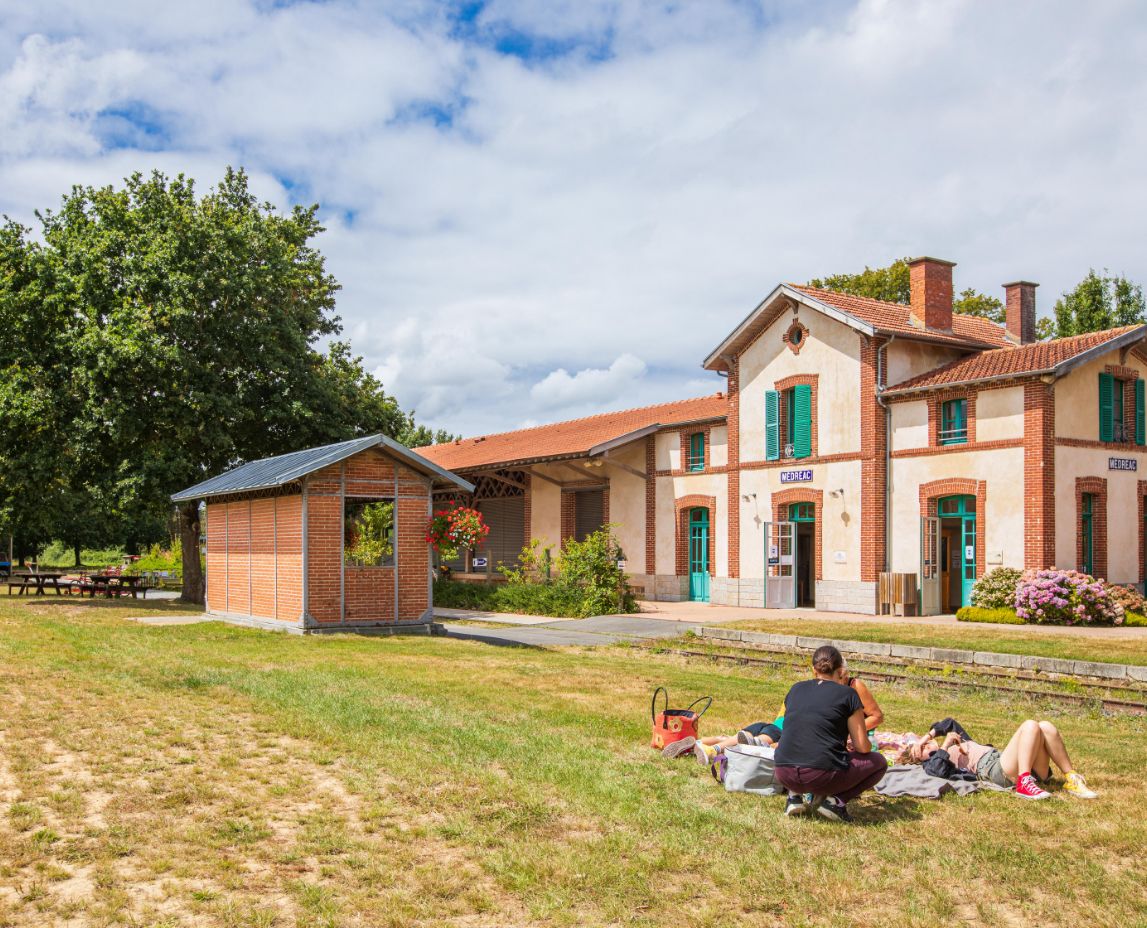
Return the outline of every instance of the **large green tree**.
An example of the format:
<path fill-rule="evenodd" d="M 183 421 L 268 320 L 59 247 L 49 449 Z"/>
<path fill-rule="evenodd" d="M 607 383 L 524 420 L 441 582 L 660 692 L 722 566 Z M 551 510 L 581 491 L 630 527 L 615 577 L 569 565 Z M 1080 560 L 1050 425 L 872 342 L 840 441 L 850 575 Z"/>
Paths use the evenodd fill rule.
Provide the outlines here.
<path fill-rule="evenodd" d="M 162 520 L 171 493 L 244 461 L 375 432 L 399 437 L 420 429 L 338 337 L 341 327 L 334 310 L 338 286 L 312 241 L 322 231 L 315 206 L 281 211 L 256 199 L 243 172 L 229 169 L 217 186 L 201 196 L 188 178 L 133 174 L 121 188 L 75 187 L 57 210 L 40 214 L 42 245 L 30 241 L 26 230 L 9 223 L 0 239 L 0 318 L 26 325 L 19 346 L 0 355 L 6 378 L 0 390 L 0 413 L 15 412 L 28 440 L 24 452 L 0 437 L 0 460 L 15 459 L 20 466 L 0 484 L 0 510 L 15 527 L 31 520 L 35 508 L 20 500 L 30 489 L 60 490 L 36 529 L 45 532 L 67 520 L 103 518 L 104 523 L 138 524 L 141 512 Z M 185 599 L 201 603 L 204 590 L 198 555 L 198 512 L 193 504 L 180 509 Z M 36 350 L 46 342 L 51 348 L 46 357 Z"/>
<path fill-rule="evenodd" d="M 899 258 L 886 267 L 876 268 L 867 267 L 860 273 L 843 273 L 815 279 L 809 282 L 810 286 L 906 305 L 910 303 L 910 277 L 909 258 Z M 953 312 L 979 316 L 1001 324 L 1005 323 L 1006 311 L 1001 300 L 968 288 L 953 299 Z"/>
<path fill-rule="evenodd" d="M 1112 275 L 1105 270 L 1103 275 L 1098 275 L 1092 268 L 1083 280 L 1071 290 L 1064 293 L 1056 303 L 1054 309 L 1056 337 L 1065 337 L 1122 326 L 1144 323 L 1147 319 L 1142 288 L 1125 277 Z"/>

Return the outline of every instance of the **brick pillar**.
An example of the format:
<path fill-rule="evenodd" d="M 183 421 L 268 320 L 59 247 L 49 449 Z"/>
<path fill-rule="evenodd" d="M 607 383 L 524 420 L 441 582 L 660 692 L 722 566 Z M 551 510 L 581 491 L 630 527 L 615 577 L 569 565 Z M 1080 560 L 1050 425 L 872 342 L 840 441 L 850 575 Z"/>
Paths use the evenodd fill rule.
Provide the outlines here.
<path fill-rule="evenodd" d="M 861 364 L 860 387 L 861 421 L 861 580 L 865 582 L 877 582 L 879 572 L 888 569 L 885 560 L 886 517 L 885 498 L 887 483 L 886 459 L 885 455 L 887 440 L 885 413 L 876 398 L 878 351 L 884 340 L 861 336 Z"/>
<path fill-rule="evenodd" d="M 656 479 L 654 475 L 656 462 L 655 445 L 655 435 L 649 435 L 646 439 L 646 482 L 645 505 L 645 573 L 651 576 L 655 574 L 656 530 Z"/>
<path fill-rule="evenodd" d="M 1026 568 L 1037 569 L 1055 566 L 1055 420 L 1054 391 L 1052 385 L 1032 381 L 1024 386 L 1024 563 Z"/>
<path fill-rule="evenodd" d="M 739 431 L 739 358 L 733 358 L 728 374 L 727 399 L 727 481 L 728 503 L 727 509 L 728 537 L 727 551 L 728 561 L 727 577 L 732 578 L 739 578 L 740 530 L 740 504 Z"/>

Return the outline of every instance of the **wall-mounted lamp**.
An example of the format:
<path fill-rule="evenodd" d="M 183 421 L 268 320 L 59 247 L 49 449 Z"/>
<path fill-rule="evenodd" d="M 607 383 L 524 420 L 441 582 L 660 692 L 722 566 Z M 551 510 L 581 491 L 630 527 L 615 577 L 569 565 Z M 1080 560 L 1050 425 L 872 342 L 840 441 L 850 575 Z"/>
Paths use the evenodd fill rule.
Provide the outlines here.
<path fill-rule="evenodd" d="M 845 492 L 843 488 L 840 488 L 835 490 L 830 491 L 830 497 L 835 498 L 842 498 Z"/>
<path fill-rule="evenodd" d="M 757 495 L 755 492 L 750 494 L 746 494 L 742 495 L 743 501 L 748 502 L 756 499 Z"/>

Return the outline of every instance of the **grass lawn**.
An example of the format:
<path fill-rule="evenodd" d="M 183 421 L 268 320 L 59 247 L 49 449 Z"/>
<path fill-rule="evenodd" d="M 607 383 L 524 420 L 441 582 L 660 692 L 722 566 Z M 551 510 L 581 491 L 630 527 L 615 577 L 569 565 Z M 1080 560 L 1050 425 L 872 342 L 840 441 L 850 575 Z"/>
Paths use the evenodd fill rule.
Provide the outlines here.
<path fill-rule="evenodd" d="M 1147 637 L 1095 637 L 1067 632 L 1050 634 L 1019 627 L 985 627 L 972 623 L 948 626 L 918 625 L 884 622 L 848 622 L 814 619 L 791 618 L 774 620 L 750 620 L 728 623 L 727 627 L 781 634 L 959 649 L 964 649 L 1141 665 L 1147 665 Z"/>
<path fill-rule="evenodd" d="M 1054 718 L 1102 799 L 1088 804 L 1061 795 L 1038 805 L 997 793 L 932 802 L 866 798 L 854 804 L 855 826 L 782 817 L 780 800 L 725 793 L 692 761 L 664 762 L 647 747 L 649 691 L 664 682 L 678 702 L 708 692 L 717 698 L 704 726 L 712 734 L 769 715 L 795 677 L 710 666 L 628 647 L 546 650 L 431 638 L 294 637 L 212 624 L 154 628 L 123 620 L 160 604 L 0 599 L 0 926 L 395 926 L 672 925 L 835 926 L 856 924 L 1131 925 L 1147 923 L 1142 883 L 1147 721 L 902 688 L 876 689 L 893 727 L 918 730 L 949 713 L 985 740 L 1002 740 L 1026 714 Z"/>

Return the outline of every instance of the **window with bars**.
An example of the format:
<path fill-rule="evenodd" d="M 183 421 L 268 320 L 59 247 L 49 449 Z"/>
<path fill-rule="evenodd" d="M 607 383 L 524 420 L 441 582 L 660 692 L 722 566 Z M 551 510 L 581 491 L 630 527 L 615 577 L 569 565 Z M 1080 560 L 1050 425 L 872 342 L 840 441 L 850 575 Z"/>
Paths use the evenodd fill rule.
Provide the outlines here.
<path fill-rule="evenodd" d="M 690 435 L 687 459 L 686 469 L 692 472 L 703 471 L 705 466 L 705 434 L 702 432 L 697 432 Z"/>
<path fill-rule="evenodd" d="M 941 425 L 938 435 L 939 445 L 949 445 L 966 443 L 968 439 L 967 399 L 961 398 L 943 402 L 941 408 Z"/>

